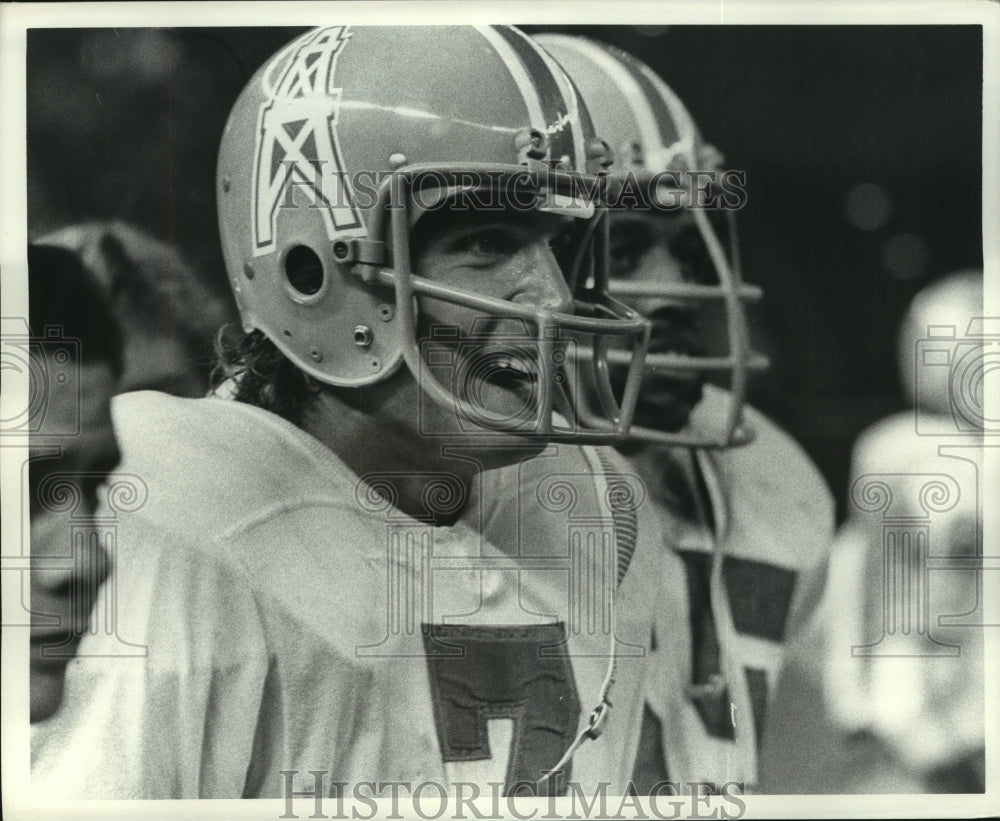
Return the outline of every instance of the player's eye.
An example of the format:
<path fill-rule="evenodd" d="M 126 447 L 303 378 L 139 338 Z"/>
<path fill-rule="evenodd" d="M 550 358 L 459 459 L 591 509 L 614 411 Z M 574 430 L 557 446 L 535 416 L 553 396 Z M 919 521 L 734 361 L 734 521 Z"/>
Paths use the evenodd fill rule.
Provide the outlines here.
<path fill-rule="evenodd" d="M 612 276 L 626 276 L 637 267 L 638 257 L 627 243 L 611 243 L 609 250 L 609 259 L 611 268 L 610 272 Z"/>
<path fill-rule="evenodd" d="M 569 277 L 577 255 L 578 243 L 571 226 L 564 226 L 554 231 L 547 239 L 548 248 L 565 276 Z"/>
<path fill-rule="evenodd" d="M 557 232 L 550 236 L 548 243 L 550 249 L 555 256 L 559 257 L 565 254 L 571 250 L 573 243 L 572 233 L 570 229 L 566 229 Z"/>
<path fill-rule="evenodd" d="M 670 243 L 670 252 L 674 257 L 683 262 L 695 262 L 705 253 L 705 247 L 700 233 L 695 225 L 689 225 L 684 227 Z"/>
<path fill-rule="evenodd" d="M 653 243 L 654 239 L 651 233 L 643 224 L 622 223 L 612 227 L 609 245 L 609 259 L 610 269 L 609 274 L 613 277 L 629 277 L 638 269 L 640 262 Z"/>
<path fill-rule="evenodd" d="M 693 225 L 685 227 L 673 240 L 670 244 L 670 252 L 681 266 L 685 280 L 699 282 L 704 281 L 710 277 L 710 261 L 706 246 L 699 230 Z"/>
<path fill-rule="evenodd" d="M 456 238 L 452 246 L 452 252 L 465 256 L 470 264 L 491 264 L 506 256 L 515 252 L 519 246 L 519 238 L 514 230 L 503 227 L 487 227 L 475 230 Z"/>

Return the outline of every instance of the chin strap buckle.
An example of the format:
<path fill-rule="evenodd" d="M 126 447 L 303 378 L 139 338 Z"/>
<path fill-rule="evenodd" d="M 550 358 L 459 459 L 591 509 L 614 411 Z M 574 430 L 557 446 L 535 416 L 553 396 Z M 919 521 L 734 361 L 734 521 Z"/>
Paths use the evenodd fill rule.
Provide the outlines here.
<path fill-rule="evenodd" d="M 583 735 L 595 741 L 603 733 L 605 723 L 610 712 L 611 705 L 609 701 L 604 700 L 593 710 L 589 718 L 589 724 Z"/>
<path fill-rule="evenodd" d="M 718 673 L 709 674 L 708 681 L 701 683 L 690 683 L 684 686 L 684 690 L 686 697 L 692 701 L 703 701 L 717 698 L 725 692 L 727 685 L 725 677 Z"/>

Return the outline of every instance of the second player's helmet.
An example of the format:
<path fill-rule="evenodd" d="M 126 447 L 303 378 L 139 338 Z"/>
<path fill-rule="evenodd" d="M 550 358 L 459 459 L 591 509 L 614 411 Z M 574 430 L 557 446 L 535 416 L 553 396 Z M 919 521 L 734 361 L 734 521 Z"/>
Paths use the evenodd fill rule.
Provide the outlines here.
<path fill-rule="evenodd" d="M 651 191 L 661 207 L 673 207 L 675 203 L 699 204 L 689 198 L 701 183 L 690 172 L 721 172 L 721 153 L 704 141 L 687 108 L 651 68 L 620 49 L 582 37 L 548 34 L 535 37 L 567 72 L 587 106 L 597 130 L 613 150 L 614 162 L 609 170 L 613 183 L 617 181 L 620 202 L 634 202 L 622 187 L 634 182 L 634 193 Z M 743 282 L 739 263 L 733 210 L 716 210 L 729 239 L 722 240 L 705 207 L 689 207 L 715 273 L 708 282 L 610 281 L 610 292 L 625 301 L 632 298 L 661 297 L 681 303 L 722 306 L 725 319 L 720 328 L 726 339 L 715 342 L 721 352 L 711 356 L 694 356 L 671 353 L 649 353 L 645 367 L 679 374 L 697 372 L 729 383 L 729 405 L 722 424 L 699 425 L 696 413 L 687 428 L 674 433 L 633 425 L 631 435 L 639 439 L 670 444 L 721 447 L 743 444 L 752 439 L 752 431 L 743 423 L 742 410 L 746 392 L 748 371 L 767 367 L 766 358 L 750 351 L 744 303 L 760 298 L 760 290 Z M 614 207 L 617 196 L 612 192 L 609 203 Z"/>
<path fill-rule="evenodd" d="M 389 378 L 404 362 L 433 401 L 453 407 L 485 428 L 507 429 L 506 422 L 456 396 L 422 354 L 416 317 L 420 300 L 440 300 L 522 324 L 537 368 L 538 396 L 527 421 L 512 431 L 562 440 L 609 442 L 625 437 L 634 409 L 649 326 L 636 312 L 608 297 L 606 275 L 592 250 L 607 223 L 598 196 L 609 157 L 573 87 L 557 63 L 524 34 L 510 27 L 330 27 L 316 28 L 294 40 L 266 62 L 242 91 L 227 122 L 220 150 L 217 181 L 221 235 L 228 276 L 246 330 L 259 329 L 300 369 L 330 386 L 357 387 Z M 410 231 L 425 210 L 457 194 L 486 186 L 520 201 L 533 192 L 543 210 L 565 210 L 578 218 L 580 244 L 565 275 L 576 286 L 574 312 L 552 312 L 509 300 L 491 298 L 417 276 L 410 267 Z M 605 354 L 609 337 L 636 353 L 628 389 L 617 406 L 596 415 L 578 412 L 580 382 L 560 372 L 566 367 L 556 337 L 589 343 L 592 378 L 606 379 Z"/>

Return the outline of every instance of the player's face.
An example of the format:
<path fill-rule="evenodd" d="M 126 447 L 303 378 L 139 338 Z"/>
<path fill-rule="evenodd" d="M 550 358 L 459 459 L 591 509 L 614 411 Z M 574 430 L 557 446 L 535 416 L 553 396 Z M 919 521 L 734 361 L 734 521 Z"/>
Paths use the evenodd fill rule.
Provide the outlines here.
<path fill-rule="evenodd" d="M 88 362 L 80 367 L 80 405 L 70 395 L 56 395 L 46 409 L 46 427 L 51 422 L 56 430 L 73 430 L 79 413 L 79 435 L 69 436 L 33 436 L 31 441 L 30 500 L 31 522 L 30 600 L 31 618 L 30 651 L 30 720 L 34 722 L 51 716 L 61 702 L 67 662 L 74 656 L 97 593 L 109 570 L 106 552 L 98 543 L 73 548 L 73 525 L 85 525 L 97 508 L 99 486 L 121 460 L 110 417 L 110 400 L 116 388 L 116 380 L 109 365 Z"/>
<path fill-rule="evenodd" d="M 414 233 L 412 263 L 415 274 L 476 294 L 511 301 L 525 308 L 572 311 L 573 300 L 556 255 L 569 240 L 573 219 L 534 211 L 457 211 L 446 208 L 423 216 Z M 489 316 L 469 308 L 423 297 L 419 306 L 421 339 L 429 338 L 435 326 L 458 326 L 465 343 L 456 345 L 454 367 L 449 369 L 452 393 L 499 418 L 528 423 L 538 397 L 538 372 L 534 341 L 535 328 L 529 324 L 526 338 L 522 321 Z M 446 415 L 455 416 L 454 410 L 441 409 Z"/>
<path fill-rule="evenodd" d="M 700 281 L 705 275 L 707 254 L 692 215 L 687 212 L 657 212 L 619 211 L 611 213 L 610 234 L 610 277 L 615 280 L 656 285 Z M 697 373 L 659 371 L 646 367 L 634 418 L 635 425 L 673 432 L 683 428 L 702 393 L 703 377 Z M 696 311 L 688 304 L 662 296 L 644 296 L 625 299 L 629 304 L 653 323 L 649 353 L 674 353 L 695 355 L 701 352 Z M 624 368 L 613 368 L 612 375 L 619 389 L 624 382 Z"/>

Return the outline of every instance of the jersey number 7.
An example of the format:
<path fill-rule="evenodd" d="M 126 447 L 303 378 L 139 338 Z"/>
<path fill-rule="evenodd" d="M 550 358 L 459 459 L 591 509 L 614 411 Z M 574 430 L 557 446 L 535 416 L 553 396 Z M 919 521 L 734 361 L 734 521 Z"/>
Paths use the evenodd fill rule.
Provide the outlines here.
<path fill-rule="evenodd" d="M 498 626 L 423 625 L 436 728 L 444 762 L 491 760 L 497 753 L 490 750 L 487 722 L 491 719 L 510 719 L 513 727 L 505 781 L 505 794 L 535 794 L 535 785 L 559 760 L 576 736 L 581 709 L 570 659 L 566 654 L 564 625 L 558 624 Z M 571 764 L 555 780 L 555 794 L 565 794 Z"/>

